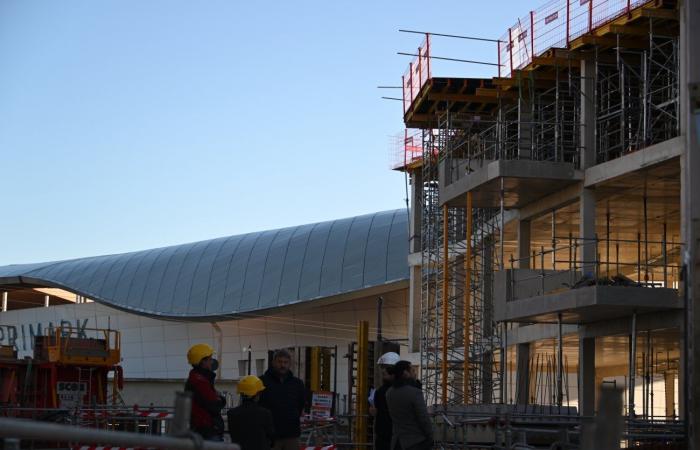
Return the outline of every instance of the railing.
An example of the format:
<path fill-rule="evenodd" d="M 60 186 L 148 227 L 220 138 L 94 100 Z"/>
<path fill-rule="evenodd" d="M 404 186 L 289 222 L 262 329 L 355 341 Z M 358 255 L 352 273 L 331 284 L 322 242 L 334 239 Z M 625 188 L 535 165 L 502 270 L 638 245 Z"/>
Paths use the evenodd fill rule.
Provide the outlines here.
<path fill-rule="evenodd" d="M 404 132 L 393 137 L 392 148 L 390 159 L 390 165 L 392 170 L 401 169 L 406 167 L 413 163 L 422 159 L 422 139 L 421 130 L 411 129 L 405 129 Z"/>
<path fill-rule="evenodd" d="M 203 441 L 201 437 L 189 430 L 191 407 L 191 394 L 179 392 L 177 396 L 174 411 L 171 417 L 172 425 L 168 431 L 169 436 L 160 435 L 161 431 L 151 434 L 128 431 L 114 431 L 110 429 L 103 429 L 33 420 L 0 417 L 0 438 L 5 438 L 3 449 L 21 449 L 22 442 L 31 444 L 33 449 L 33 443 L 68 444 L 68 448 L 91 448 L 95 445 L 103 445 L 125 447 L 137 449 L 145 448 L 195 450 L 241 450 L 238 445 L 225 443 Z M 64 444 L 59 448 L 67 448 Z"/>
<path fill-rule="evenodd" d="M 403 111 L 405 115 L 408 110 L 423 86 L 431 76 L 430 63 L 430 35 L 426 34 L 423 42 L 418 48 L 417 56 L 411 61 L 405 73 L 402 77 Z"/>
<path fill-rule="evenodd" d="M 676 263 L 681 254 L 682 244 L 675 242 L 643 240 L 639 237 L 635 240 L 613 239 L 583 239 L 570 237 L 555 237 L 553 245 L 549 248 L 541 247 L 526 258 L 510 258 L 510 268 L 519 270 L 511 270 L 509 301 L 519 298 L 542 295 L 563 289 L 570 289 L 584 286 L 599 285 L 657 288 L 660 287 L 675 288 L 681 269 L 680 263 Z M 620 249 L 628 254 L 636 252 L 636 258 L 620 257 Z M 593 255 L 592 259 L 583 259 L 584 254 Z M 566 245 L 557 245 L 563 241 Z"/>
<path fill-rule="evenodd" d="M 499 77 L 510 77 L 514 71 L 522 68 L 533 61 L 533 56 L 539 56 L 552 48 L 566 48 L 571 41 L 592 30 L 630 12 L 633 9 L 650 2 L 650 0 L 552 0 L 521 18 L 502 35 L 498 50 L 499 58 Z"/>

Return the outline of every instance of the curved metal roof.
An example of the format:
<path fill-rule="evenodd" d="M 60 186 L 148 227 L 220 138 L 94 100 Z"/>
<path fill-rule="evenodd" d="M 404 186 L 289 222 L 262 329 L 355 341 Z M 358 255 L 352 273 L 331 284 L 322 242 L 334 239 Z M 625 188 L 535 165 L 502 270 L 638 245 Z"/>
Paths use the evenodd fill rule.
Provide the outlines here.
<path fill-rule="evenodd" d="M 141 313 L 166 317 L 199 317 L 226 316 L 266 309 L 337 295 L 408 279 L 408 227 L 406 210 L 395 210 L 331 221 L 233 236 L 186 244 L 129 253 L 36 264 L 13 265 L 0 267 L 0 284 L 23 283 L 56 286 L 112 306 Z"/>

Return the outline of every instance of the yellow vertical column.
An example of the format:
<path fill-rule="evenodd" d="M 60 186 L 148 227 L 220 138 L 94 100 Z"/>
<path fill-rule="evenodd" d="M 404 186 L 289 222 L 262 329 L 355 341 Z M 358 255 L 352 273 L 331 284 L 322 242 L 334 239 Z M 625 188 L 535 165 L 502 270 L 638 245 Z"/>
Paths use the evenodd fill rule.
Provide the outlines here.
<path fill-rule="evenodd" d="M 369 325 L 367 321 L 359 321 L 357 331 L 357 361 L 356 384 L 357 386 L 355 403 L 356 418 L 354 426 L 355 430 L 354 442 L 358 445 L 356 450 L 366 450 L 362 445 L 368 442 L 367 432 L 368 400 L 368 348 L 369 344 L 368 337 L 368 331 Z"/>

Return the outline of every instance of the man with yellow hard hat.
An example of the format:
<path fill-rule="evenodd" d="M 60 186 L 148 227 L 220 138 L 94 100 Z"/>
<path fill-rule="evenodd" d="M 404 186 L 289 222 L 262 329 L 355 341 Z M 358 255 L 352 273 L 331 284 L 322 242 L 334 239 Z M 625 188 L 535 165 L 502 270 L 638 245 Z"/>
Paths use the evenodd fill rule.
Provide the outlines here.
<path fill-rule="evenodd" d="M 214 384 L 218 362 L 214 357 L 214 349 L 207 344 L 196 344 L 190 348 L 187 354 L 187 360 L 192 367 L 185 385 L 185 390 L 192 393 L 191 429 L 202 436 L 204 440 L 223 441 L 224 424 L 221 412 L 225 405 L 225 398 L 216 391 Z"/>
<path fill-rule="evenodd" d="M 274 433 L 272 413 L 258 404 L 261 393 L 265 388 L 261 379 L 253 375 L 248 375 L 240 380 L 237 386 L 237 390 L 241 396 L 241 405 L 228 411 L 227 416 L 231 441 L 239 445 L 242 450 L 270 450 Z"/>

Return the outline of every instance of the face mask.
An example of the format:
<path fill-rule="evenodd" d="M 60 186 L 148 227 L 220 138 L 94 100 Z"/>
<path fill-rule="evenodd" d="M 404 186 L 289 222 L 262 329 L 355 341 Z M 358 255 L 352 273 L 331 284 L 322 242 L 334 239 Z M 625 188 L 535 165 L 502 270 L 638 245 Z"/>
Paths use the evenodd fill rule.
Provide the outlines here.
<path fill-rule="evenodd" d="M 217 371 L 219 367 L 219 363 L 217 359 L 212 359 L 211 362 L 211 369 L 209 369 L 213 372 L 215 372 Z"/>

